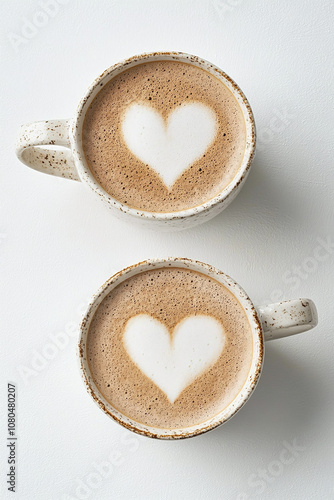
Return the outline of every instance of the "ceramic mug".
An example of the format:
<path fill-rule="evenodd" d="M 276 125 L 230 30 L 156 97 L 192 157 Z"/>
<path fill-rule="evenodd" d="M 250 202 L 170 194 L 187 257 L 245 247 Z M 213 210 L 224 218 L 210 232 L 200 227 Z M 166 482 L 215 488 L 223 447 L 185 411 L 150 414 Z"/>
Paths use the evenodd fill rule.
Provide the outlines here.
<path fill-rule="evenodd" d="M 318 321 L 316 307 L 310 299 L 301 299 L 291 300 L 269 305 L 255 307 L 251 300 L 242 288 L 232 279 L 224 273 L 211 266 L 191 259 L 175 258 L 162 259 L 148 260 L 131 266 L 119 272 L 110 278 L 94 295 L 82 322 L 80 329 L 78 356 L 81 374 L 87 390 L 94 400 L 107 415 L 125 427 L 137 433 L 150 437 L 162 439 L 180 439 L 198 435 L 213 429 L 229 420 L 247 401 L 253 392 L 258 382 L 262 369 L 264 357 L 264 341 L 282 338 L 309 330 L 316 326 Z M 141 424 L 122 414 L 107 401 L 97 388 L 91 375 L 86 353 L 87 337 L 91 321 L 98 307 L 105 297 L 117 286 L 131 277 L 148 270 L 156 269 L 170 267 L 184 268 L 199 272 L 212 278 L 226 286 L 239 302 L 243 308 L 250 324 L 253 338 L 253 355 L 249 374 L 241 390 L 232 402 L 218 414 L 206 421 L 188 428 L 168 429 L 156 428 Z"/>
<path fill-rule="evenodd" d="M 57 176 L 83 182 L 93 191 L 114 214 L 125 214 L 153 228 L 166 229 L 179 229 L 188 228 L 216 216 L 232 201 L 240 190 L 246 179 L 255 153 L 255 142 L 256 138 L 254 118 L 249 104 L 244 94 L 234 81 L 221 70 L 209 62 L 192 55 L 176 52 L 152 53 L 136 56 L 116 64 L 105 71 L 93 82 L 81 100 L 73 119 L 40 121 L 21 126 L 16 147 L 16 154 L 23 163 L 36 170 Z M 167 213 L 140 211 L 121 203 L 112 197 L 99 185 L 90 171 L 84 154 L 82 140 L 82 131 L 85 115 L 90 105 L 102 87 L 118 74 L 125 70 L 145 62 L 161 60 L 172 60 L 179 61 L 202 68 L 216 77 L 231 91 L 239 104 L 244 117 L 246 129 L 246 140 L 243 160 L 235 177 L 218 195 L 199 206 L 177 212 Z"/>

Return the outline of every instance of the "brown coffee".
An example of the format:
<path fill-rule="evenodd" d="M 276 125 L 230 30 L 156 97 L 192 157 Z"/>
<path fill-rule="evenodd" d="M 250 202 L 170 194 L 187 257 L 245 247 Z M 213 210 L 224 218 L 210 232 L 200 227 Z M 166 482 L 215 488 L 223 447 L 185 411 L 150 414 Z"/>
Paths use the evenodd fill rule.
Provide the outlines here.
<path fill-rule="evenodd" d="M 244 156 L 246 132 L 243 113 L 231 91 L 217 78 L 206 71 L 188 63 L 164 60 L 144 63 L 128 69 L 118 75 L 103 87 L 88 108 L 83 127 L 83 148 L 89 168 L 102 188 L 115 199 L 135 209 L 153 212 L 175 212 L 200 205 L 217 195 L 235 177 Z"/>
<path fill-rule="evenodd" d="M 111 405 L 123 414 L 140 423 L 154 427 L 171 429 L 189 427 L 206 421 L 221 411 L 232 402 L 240 391 L 249 373 L 253 352 L 252 331 L 244 310 L 238 301 L 227 288 L 214 279 L 200 273 L 183 268 L 154 269 L 136 275 L 117 286 L 101 303 L 92 320 L 88 335 L 87 356 L 92 377 L 100 392 Z"/>

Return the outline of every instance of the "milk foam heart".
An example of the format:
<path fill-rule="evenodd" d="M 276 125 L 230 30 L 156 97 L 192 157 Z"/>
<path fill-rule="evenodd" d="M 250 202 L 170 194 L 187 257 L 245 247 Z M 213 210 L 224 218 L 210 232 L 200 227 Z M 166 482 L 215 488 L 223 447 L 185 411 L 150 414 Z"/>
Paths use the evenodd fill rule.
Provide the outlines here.
<path fill-rule="evenodd" d="M 169 190 L 186 169 L 204 154 L 216 135 L 218 127 L 216 115 L 214 111 L 204 104 L 197 102 L 184 104 L 173 110 L 165 121 L 159 112 L 147 105 L 135 103 L 129 106 L 124 115 L 122 123 L 122 130 L 124 139 L 131 152 L 144 163 L 148 165 L 158 173 Z"/>
<path fill-rule="evenodd" d="M 175 401 L 184 389 L 203 373 L 215 364 L 223 350 L 225 341 L 225 334 L 221 323 L 211 316 L 199 315 L 187 317 L 178 323 L 171 334 L 163 324 L 148 314 L 140 314 L 131 318 L 126 325 L 123 338 L 123 343 L 127 352 L 132 360 L 145 375 L 165 393 L 171 403 Z"/>

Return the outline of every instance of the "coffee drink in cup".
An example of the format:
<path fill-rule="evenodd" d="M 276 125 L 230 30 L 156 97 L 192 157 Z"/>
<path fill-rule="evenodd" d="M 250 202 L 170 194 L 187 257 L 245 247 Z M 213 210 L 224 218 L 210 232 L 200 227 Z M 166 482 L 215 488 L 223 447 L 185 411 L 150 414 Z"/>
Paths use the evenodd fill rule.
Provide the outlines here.
<path fill-rule="evenodd" d="M 164 267 L 138 273 L 119 284 L 105 297 L 96 310 L 89 327 L 86 352 L 91 376 L 98 390 L 113 408 L 131 419 L 144 425 L 167 429 L 184 428 L 199 424 L 218 414 L 231 403 L 242 389 L 250 370 L 253 354 L 252 331 L 245 310 L 228 288 L 213 278 L 191 269 L 172 267 Z"/>
<path fill-rule="evenodd" d="M 169 60 L 157 60 L 132 66 L 115 76 L 103 86 L 87 110 L 83 127 L 83 149 L 89 169 L 105 192 L 128 207 L 143 211 L 164 213 L 177 212 L 198 206 L 215 197 L 234 179 L 243 159 L 246 142 L 246 127 L 243 113 L 235 97 L 225 84 L 206 70 L 185 62 Z"/>

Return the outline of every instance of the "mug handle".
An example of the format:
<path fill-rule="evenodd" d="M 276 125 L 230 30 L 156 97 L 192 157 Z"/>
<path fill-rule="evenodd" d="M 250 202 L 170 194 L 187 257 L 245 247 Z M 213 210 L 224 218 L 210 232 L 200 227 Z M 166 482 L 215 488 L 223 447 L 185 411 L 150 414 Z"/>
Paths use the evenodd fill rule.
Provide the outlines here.
<path fill-rule="evenodd" d="M 64 178 L 80 181 L 70 148 L 69 131 L 71 124 L 71 120 L 67 119 L 63 120 L 52 120 L 35 122 L 20 126 L 16 147 L 16 154 L 20 161 L 32 168 L 38 171 Z M 62 146 L 62 148 L 54 148 L 51 146 Z"/>
<path fill-rule="evenodd" d="M 273 340 L 282 338 L 310 330 L 317 325 L 318 321 L 317 309 L 312 300 L 303 298 L 291 300 L 263 306 L 258 306 L 257 308 L 262 326 L 265 341 Z"/>

